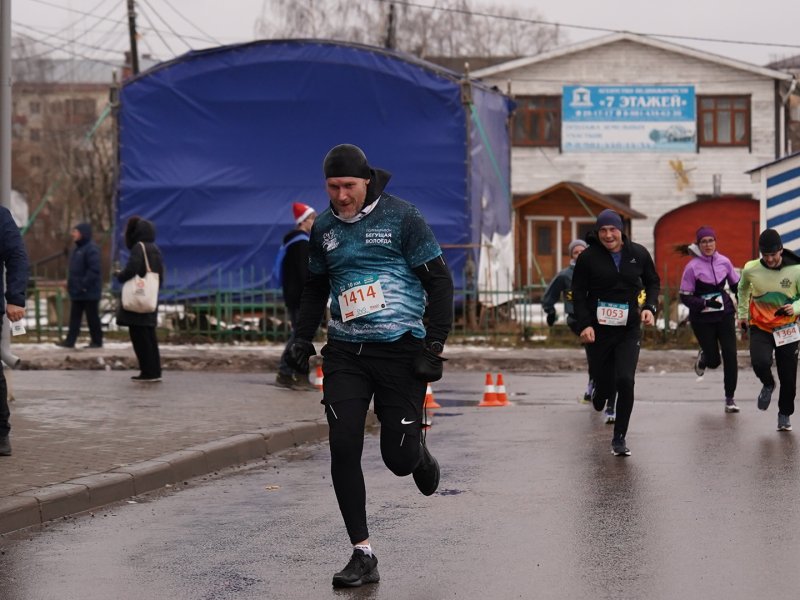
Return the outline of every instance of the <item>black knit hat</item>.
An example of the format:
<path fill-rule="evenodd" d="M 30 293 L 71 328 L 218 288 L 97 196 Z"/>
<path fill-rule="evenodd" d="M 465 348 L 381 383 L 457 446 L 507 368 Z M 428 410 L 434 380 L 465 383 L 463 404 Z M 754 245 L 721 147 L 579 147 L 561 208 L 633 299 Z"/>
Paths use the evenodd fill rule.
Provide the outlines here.
<path fill-rule="evenodd" d="M 598 231 L 605 226 L 611 226 L 621 231 L 623 230 L 623 223 L 620 215 L 611 209 L 605 209 L 598 214 L 595 227 Z"/>
<path fill-rule="evenodd" d="M 328 152 L 323 162 L 323 170 L 326 179 L 332 177 L 356 177 L 364 179 L 370 179 L 370 168 L 364 153 L 359 147 L 349 144 L 342 144 L 334 147 Z"/>
<path fill-rule="evenodd" d="M 783 248 L 781 238 L 778 232 L 773 229 L 766 229 L 759 235 L 759 251 L 764 254 L 771 254 L 776 252 Z"/>

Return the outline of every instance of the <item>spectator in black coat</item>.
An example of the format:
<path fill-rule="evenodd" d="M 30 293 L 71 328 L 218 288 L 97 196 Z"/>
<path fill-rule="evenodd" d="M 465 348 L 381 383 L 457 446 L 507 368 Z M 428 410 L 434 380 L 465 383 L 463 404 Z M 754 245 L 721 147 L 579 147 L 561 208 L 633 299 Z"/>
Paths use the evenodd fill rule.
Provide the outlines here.
<path fill-rule="evenodd" d="M 149 313 L 138 313 L 126 310 L 120 304 L 117 315 L 117 325 L 127 326 L 135 354 L 139 363 L 140 373 L 130 379 L 142 382 L 159 382 L 162 378 L 162 373 L 159 348 L 156 334 L 157 318 L 157 309 Z M 156 233 L 154 224 L 138 216 L 132 216 L 127 221 L 124 237 L 126 246 L 130 251 L 128 261 L 124 269 L 116 275 L 119 282 L 123 283 L 137 275 L 144 277 L 147 271 L 145 260 L 145 251 L 151 271 L 158 273 L 161 287 L 164 283 L 164 270 L 161 252 L 155 242 Z"/>
<path fill-rule="evenodd" d="M 294 341 L 294 327 L 297 321 L 302 292 L 308 275 L 309 235 L 317 214 L 312 207 L 301 203 L 293 203 L 293 211 L 296 227 L 284 236 L 282 248 L 285 254 L 280 267 L 284 302 L 287 309 L 287 314 L 292 325 L 292 332 L 286 346 L 287 350 Z M 308 380 L 308 374 L 295 371 L 286 361 L 286 352 L 284 350 L 276 379 L 276 386 L 292 389 L 316 389 Z"/>
<path fill-rule="evenodd" d="M 85 312 L 91 340 L 87 348 L 102 348 L 103 336 L 99 313 L 99 305 L 102 285 L 100 251 L 97 245 L 93 242 L 91 225 L 87 223 L 80 223 L 70 232 L 75 245 L 70 258 L 67 285 L 71 303 L 69 329 L 65 340 L 56 344 L 65 348 L 74 348 L 79 335 L 82 318 Z"/>

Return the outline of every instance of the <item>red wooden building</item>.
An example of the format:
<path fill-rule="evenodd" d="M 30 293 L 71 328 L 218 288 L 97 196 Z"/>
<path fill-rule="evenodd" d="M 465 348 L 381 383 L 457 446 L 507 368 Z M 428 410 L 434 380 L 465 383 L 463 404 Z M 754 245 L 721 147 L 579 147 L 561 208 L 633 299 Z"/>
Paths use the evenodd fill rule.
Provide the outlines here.
<path fill-rule="evenodd" d="M 683 270 L 690 258 L 676 251 L 677 246 L 694 242 L 696 230 L 701 226 L 708 225 L 715 230 L 717 237 L 717 251 L 729 258 L 737 269 L 741 269 L 746 262 L 758 256 L 759 216 L 759 201 L 749 198 L 720 196 L 720 197 L 696 201 L 677 208 L 665 214 L 657 221 L 654 231 L 655 252 L 654 257 L 657 270 L 662 280 L 662 290 L 668 286 L 673 293 L 678 289 Z"/>
<path fill-rule="evenodd" d="M 630 237 L 630 219 L 646 218 L 643 214 L 630 208 L 623 201 L 597 191 L 581 183 L 565 181 L 556 184 L 535 194 L 517 197 L 513 204 L 515 224 L 516 287 L 542 288 L 547 285 L 558 272 L 569 264 L 568 245 L 575 238 L 585 239 L 586 234 L 593 229 L 597 214 L 608 207 L 623 216 L 625 232 Z"/>

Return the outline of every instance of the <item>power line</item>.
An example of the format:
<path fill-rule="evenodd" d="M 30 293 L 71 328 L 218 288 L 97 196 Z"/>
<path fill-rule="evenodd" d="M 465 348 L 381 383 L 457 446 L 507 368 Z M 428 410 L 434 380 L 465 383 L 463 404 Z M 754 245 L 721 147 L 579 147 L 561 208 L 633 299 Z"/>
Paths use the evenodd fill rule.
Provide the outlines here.
<path fill-rule="evenodd" d="M 76 19 L 75 21 L 70 23 L 66 26 L 52 34 L 47 34 L 46 39 L 50 37 L 57 37 L 61 34 L 65 33 L 69 31 L 81 22 L 81 19 Z M 110 0 L 102 0 L 94 7 L 95 8 L 90 9 L 90 15 L 94 16 L 94 13 L 104 4 Z M 116 0 L 111 0 L 114 4 L 111 11 L 105 15 L 106 17 L 117 8 L 116 5 Z M 98 24 L 96 22 L 95 26 Z"/>
<path fill-rule="evenodd" d="M 150 25 L 149 31 L 151 31 L 155 33 L 173 57 L 178 56 L 178 53 L 174 51 L 161 34 L 161 33 L 156 27 L 150 19 L 150 17 L 147 13 L 147 11 L 142 10 L 141 4 L 139 7 L 139 14 L 143 16 Z M 140 35 L 147 32 L 146 28 L 140 28 L 139 33 Z"/>
<path fill-rule="evenodd" d="M 71 45 L 76 44 L 85 48 L 107 52 L 115 52 L 118 50 L 101 47 L 72 39 L 68 39 L 52 34 L 42 38 L 34 38 L 29 34 L 21 33 L 18 33 L 37 43 L 41 43 L 52 48 L 47 51 L 19 58 L 30 59 L 37 58 L 58 51 L 65 51 Z M 16 21 L 12 21 L 13 25 L 27 29 L 40 34 L 47 33 L 42 30 L 30 25 Z M 55 45 L 45 41 L 49 38 L 53 38 L 64 43 L 60 45 Z M 123 24 L 121 20 L 116 25 Z"/>
<path fill-rule="evenodd" d="M 173 7 L 169 0 L 162 0 L 166 5 L 182 19 L 200 33 L 205 36 L 206 36 L 207 40 L 213 42 L 218 45 L 223 45 L 223 43 L 219 41 L 201 29 L 196 25 L 192 22 L 179 11 Z"/>
<path fill-rule="evenodd" d="M 191 50 L 192 46 L 176 31 L 172 27 L 160 14 L 160 13 L 153 8 L 147 0 L 141 0 L 155 15 L 173 34 Z"/>
<path fill-rule="evenodd" d="M 59 9 L 66 12 L 97 18 L 97 17 L 87 12 L 72 8 L 63 6 L 46 0 L 27 0 L 29 1 Z M 189 40 L 207 43 L 208 39 L 198 37 L 184 34 L 182 37 Z M 152 27 L 152 31 L 155 33 L 172 34 L 170 32 L 162 31 Z M 114 22 L 113 19 L 107 18 L 103 20 Z M 1 1 L 9 1 L 7 0 L 0 0 Z"/>
<path fill-rule="evenodd" d="M 99 18 L 91 13 L 68 7 L 63 6 L 46 0 L 28 0 L 28 1 L 59 9 L 64 11 L 82 15 L 90 17 Z M 107 17 L 100 20 L 113 20 Z"/>
<path fill-rule="evenodd" d="M 49 50 L 45 52 L 26 57 L 30 59 L 52 53 L 71 44 L 77 44 L 96 49 L 100 49 L 76 40 L 72 37 L 68 38 L 61 37 L 59 34 L 66 32 L 72 28 L 75 24 L 71 24 L 55 33 L 49 34 L 43 30 L 17 21 L 12 21 L 13 24 L 42 34 L 46 37 L 33 41 L 41 41 L 43 44 L 46 39 L 54 38 L 65 42 L 63 46 Z M 84 31 L 82 35 L 84 36 L 90 33 L 102 22 L 108 19 L 111 14 L 117 8 L 115 4 L 103 17 L 99 17 L 93 13 L 107 0 L 103 0 L 100 4 L 96 5 L 92 10 L 91 17 L 98 19 L 91 27 Z"/>
<path fill-rule="evenodd" d="M 421 4 L 405 0 L 377 0 L 378 2 L 399 4 L 405 6 L 437 11 L 463 14 L 473 16 L 512 21 L 530 24 L 595 31 L 609 33 L 630 33 L 645 37 L 652 37 L 741 45 L 788 48 L 795 48 L 800 49 L 800 44 L 786 44 L 771 42 L 763 42 L 747 41 L 672 34 L 635 32 L 635 31 L 571 24 L 507 15 L 495 14 L 472 10 L 447 7 L 440 7 Z"/>

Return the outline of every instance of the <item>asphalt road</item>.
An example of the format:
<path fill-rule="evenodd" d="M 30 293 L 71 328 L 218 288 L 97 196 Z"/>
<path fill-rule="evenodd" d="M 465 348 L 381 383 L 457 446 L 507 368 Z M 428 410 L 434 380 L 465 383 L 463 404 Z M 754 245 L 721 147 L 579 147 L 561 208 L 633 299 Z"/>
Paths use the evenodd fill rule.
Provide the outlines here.
<path fill-rule="evenodd" d="M 737 599 L 796 597 L 800 576 L 793 565 L 800 542 L 797 495 L 800 448 L 795 433 L 776 433 L 776 405 L 764 414 L 754 408 L 758 385 L 751 373 L 742 372 L 738 396 L 741 414 L 724 414 L 719 373 L 709 373 L 700 381 L 685 373 L 641 373 L 637 379 L 637 401 L 628 438 L 633 455 L 623 459 L 610 455 L 611 427 L 590 407 L 576 401 L 585 379 L 581 374 L 507 375 L 513 407 L 477 408 L 484 376 L 478 373 L 450 373 L 433 389 L 442 409 L 435 411 L 428 443 L 442 465 L 441 489 L 429 499 L 418 493 L 411 478 L 397 479 L 381 464 L 376 436 L 367 437 L 364 460 L 372 543 L 379 560 L 381 583 L 354 590 L 332 591 L 329 577 L 346 563 L 350 551 L 329 481 L 327 447 L 312 444 L 260 465 L 201 480 L 46 527 L 10 535 L 0 540 L 0 598 L 7 600 L 84 600 L 312 598 L 437 599 L 441 598 L 670 599 L 722 598 Z"/>

